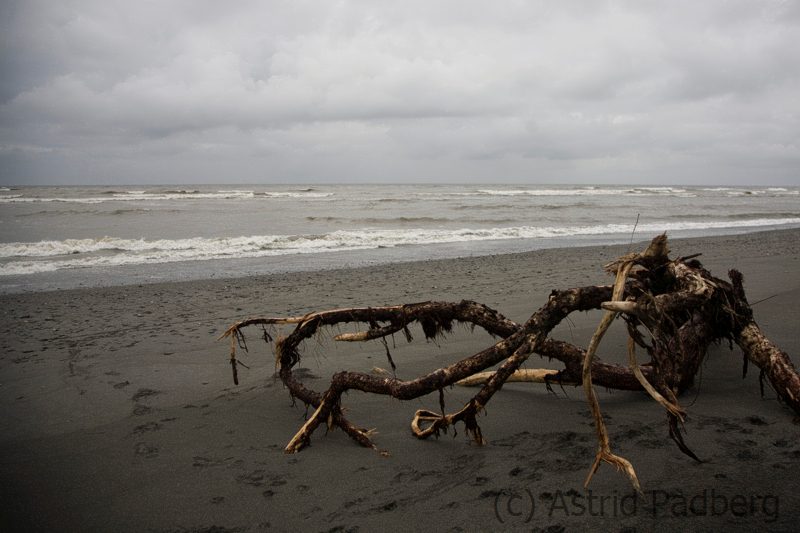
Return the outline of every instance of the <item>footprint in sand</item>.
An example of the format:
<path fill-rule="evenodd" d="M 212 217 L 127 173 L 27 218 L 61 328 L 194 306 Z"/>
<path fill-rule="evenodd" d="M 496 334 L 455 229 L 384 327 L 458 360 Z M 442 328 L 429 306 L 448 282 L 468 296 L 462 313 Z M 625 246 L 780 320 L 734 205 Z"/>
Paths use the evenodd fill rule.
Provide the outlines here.
<path fill-rule="evenodd" d="M 138 435 L 143 434 L 148 432 L 152 432 L 161 430 L 163 426 L 161 424 L 154 422 L 149 422 L 138 426 L 134 428 L 133 433 L 134 435 Z"/>
<path fill-rule="evenodd" d="M 265 478 L 265 470 L 255 470 L 255 471 L 245 474 L 236 477 L 236 480 L 240 483 L 258 487 L 265 485 L 264 477 Z"/>
<path fill-rule="evenodd" d="M 143 400 L 147 400 L 161 393 L 161 391 L 147 388 L 141 388 L 131 397 L 131 401 L 136 404 L 133 410 L 133 414 L 136 416 L 141 416 L 149 413 L 153 411 L 152 408 L 139 402 Z"/>
<path fill-rule="evenodd" d="M 140 457 L 147 458 L 156 458 L 159 454 L 159 448 L 155 446 L 142 442 L 140 442 L 135 445 L 134 450 L 135 455 Z"/>
<path fill-rule="evenodd" d="M 192 466 L 198 468 L 205 468 L 210 467 L 219 466 L 223 465 L 225 461 L 221 459 L 214 459 L 201 456 L 193 456 L 193 462 Z"/>
<path fill-rule="evenodd" d="M 154 410 L 148 406 L 139 404 L 135 405 L 135 406 L 133 410 L 133 414 L 136 416 L 142 416 L 150 413 Z"/>
<path fill-rule="evenodd" d="M 162 392 L 157 390 L 146 388 L 141 388 L 132 396 L 131 400 L 136 403 L 141 400 L 146 399 L 161 393 Z"/>

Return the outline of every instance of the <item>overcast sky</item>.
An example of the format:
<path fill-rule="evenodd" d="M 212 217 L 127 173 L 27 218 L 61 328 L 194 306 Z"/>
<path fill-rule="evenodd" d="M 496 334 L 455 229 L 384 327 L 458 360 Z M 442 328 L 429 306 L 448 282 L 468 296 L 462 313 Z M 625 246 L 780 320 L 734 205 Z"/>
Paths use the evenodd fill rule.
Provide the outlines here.
<path fill-rule="evenodd" d="M 76 183 L 441 182 L 545 183 L 800 184 L 800 1 L 674 1 L 586 2 L 386 1 L 234 1 L 3 0 L 0 9 L 0 184 Z"/>

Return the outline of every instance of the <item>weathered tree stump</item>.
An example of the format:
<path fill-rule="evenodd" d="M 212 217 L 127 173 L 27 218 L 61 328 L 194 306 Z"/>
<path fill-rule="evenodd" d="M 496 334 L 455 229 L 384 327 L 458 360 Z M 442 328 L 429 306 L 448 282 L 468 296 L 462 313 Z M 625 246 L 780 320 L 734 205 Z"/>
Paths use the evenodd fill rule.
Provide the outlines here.
<path fill-rule="evenodd" d="M 616 277 L 613 285 L 553 290 L 547 302 L 523 324 L 515 323 L 485 305 L 466 300 L 457 303 L 427 302 L 385 307 L 332 309 L 295 317 L 253 317 L 231 325 L 220 338 L 229 338 L 234 381 L 238 384 L 236 347 L 246 348 L 243 328 L 261 325 L 265 342 L 273 341 L 267 326 L 296 325 L 290 334 L 273 342 L 278 374 L 292 396 L 315 410 L 285 447 L 287 454 L 302 450 L 319 424 L 340 428 L 363 446 L 376 449 L 369 430 L 356 426 L 343 415 L 341 394 L 353 389 L 408 400 L 438 391 L 441 411 L 417 410 L 411 424 L 412 433 L 420 439 L 435 435 L 462 421 L 470 438 L 481 445 L 485 441 L 476 417 L 495 393 L 508 381 L 536 381 L 551 384 L 583 385 L 595 422 L 599 448 L 585 485 L 603 461 L 624 471 L 637 491 L 640 486 L 631 462 L 613 454 L 594 388 L 595 383 L 611 389 L 643 390 L 665 408 L 671 437 L 684 453 L 698 460 L 682 439 L 681 430 L 686 413 L 676 399 L 691 386 L 710 344 L 724 340 L 738 344 L 744 353 L 746 370 L 748 361 L 756 365 L 783 401 L 800 415 L 800 378 L 788 355 L 766 338 L 755 321 L 744 293 L 742 275 L 733 269 L 729 273 L 730 282 L 714 277 L 693 257 L 669 259 L 666 234 L 655 237 L 644 252 L 625 255 L 605 267 Z M 344 371 L 333 375 L 328 389 L 319 393 L 303 385 L 291 371 L 300 360 L 300 346 L 322 328 L 347 323 L 365 323 L 370 329 L 337 335 L 333 340 L 347 342 L 378 340 L 384 343 L 389 364 L 396 368 L 385 338 L 401 332 L 411 343 L 410 325 L 418 323 L 428 340 L 450 331 L 456 322 L 480 327 L 500 340 L 486 349 L 412 380 L 400 380 L 393 376 Z M 550 332 L 573 311 L 607 310 L 586 350 L 565 342 L 549 338 Z M 626 322 L 628 334 L 628 367 L 601 362 L 594 355 L 606 329 L 618 315 Z M 455 383 L 482 387 L 459 411 L 447 414 L 444 407 L 444 388 Z M 533 353 L 560 361 L 565 367 L 561 371 L 519 369 Z M 636 355 L 636 347 L 646 351 L 650 362 L 640 367 Z M 483 371 L 498 364 L 495 371 Z"/>

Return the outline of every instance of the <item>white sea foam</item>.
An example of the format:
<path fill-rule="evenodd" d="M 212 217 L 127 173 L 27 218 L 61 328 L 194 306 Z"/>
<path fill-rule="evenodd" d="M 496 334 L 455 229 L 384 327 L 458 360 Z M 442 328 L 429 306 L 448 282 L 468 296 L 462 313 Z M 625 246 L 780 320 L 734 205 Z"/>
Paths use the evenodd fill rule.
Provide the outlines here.
<path fill-rule="evenodd" d="M 306 198 L 313 199 L 333 197 L 335 193 L 309 192 L 269 192 L 256 192 L 249 190 L 222 190 L 214 192 L 201 192 L 194 190 L 179 190 L 163 192 L 152 192 L 132 190 L 121 192 L 112 192 L 99 196 L 77 197 L 41 197 L 17 195 L 0 195 L 0 203 L 66 203 L 95 204 L 109 202 L 163 201 L 214 200 L 234 200 L 258 198 L 294 198 L 301 199 Z"/>
<path fill-rule="evenodd" d="M 525 226 L 489 228 L 435 229 L 377 229 L 343 230 L 313 235 L 261 235 L 218 238 L 199 238 L 150 240 L 107 237 L 96 239 L 72 239 L 31 243 L 0 243 L 0 257 L 5 261 L 0 266 L 0 275 L 26 274 L 82 267 L 161 263 L 231 258 L 246 258 L 293 254 L 317 253 L 415 245 L 514 239 L 544 239 L 558 237 L 629 234 L 632 228 L 630 224 L 603 224 L 571 227 L 565 226 L 536 227 Z M 671 231 L 794 225 L 800 224 L 800 217 L 785 218 L 765 218 L 748 220 L 679 222 L 639 224 L 638 231 L 643 234 Z"/>
<path fill-rule="evenodd" d="M 4 195 L 0 197 L 0 203 L 43 203 L 60 202 L 83 203 L 88 204 L 99 203 L 112 200 L 112 198 L 54 198 L 32 197 L 25 197 L 22 195 Z"/>
<path fill-rule="evenodd" d="M 197 264 L 205 260 L 286 256 L 286 260 L 263 261 L 267 265 L 290 265 L 305 263 L 290 256 L 338 251 L 319 263 L 346 263 L 350 257 L 428 257 L 467 250 L 473 253 L 514 251 L 530 246 L 541 247 L 548 238 L 557 246 L 611 239 L 627 242 L 638 211 L 644 215 L 636 233 L 644 238 L 666 230 L 672 235 L 749 231 L 756 228 L 800 227 L 799 187 L 697 187 L 510 185 L 486 185 L 320 186 L 316 188 L 277 186 L 219 186 L 25 187 L 0 192 L 0 228 L 6 241 L 10 236 L 18 242 L 0 244 L 0 277 L 13 284 L 8 275 L 85 268 L 89 279 L 96 269 L 124 265 L 156 265 L 180 261 L 196 263 L 159 268 L 159 276 L 181 275 L 182 269 L 213 272 L 218 266 Z M 386 253 L 377 250 L 409 245 L 409 249 Z M 136 268 L 118 270 L 122 281 L 127 270 L 138 272 Z M 375 250 L 361 254 L 347 254 L 351 250 Z M 98 238 L 67 239 L 71 234 Z M 33 285 L 50 276 L 29 279 Z M 83 274 L 64 272 L 64 279 Z M 52 240 L 38 241 L 45 234 Z"/>
<path fill-rule="evenodd" d="M 333 197 L 335 193 L 309 192 L 302 191 L 300 192 L 263 192 L 255 193 L 255 196 L 261 196 L 271 198 L 325 198 Z"/>
<path fill-rule="evenodd" d="M 554 188 L 532 189 L 478 189 L 478 194 L 494 196 L 624 196 L 629 195 L 644 196 L 667 195 L 685 197 L 693 197 L 697 195 L 683 188 L 669 187 L 645 187 L 623 188 L 589 187 L 581 187 L 577 188 Z"/>
<path fill-rule="evenodd" d="M 602 195 L 617 195 L 624 194 L 625 191 L 618 189 L 594 188 L 560 189 L 558 188 L 546 189 L 481 189 L 477 191 L 480 195 L 499 196 L 579 196 Z"/>

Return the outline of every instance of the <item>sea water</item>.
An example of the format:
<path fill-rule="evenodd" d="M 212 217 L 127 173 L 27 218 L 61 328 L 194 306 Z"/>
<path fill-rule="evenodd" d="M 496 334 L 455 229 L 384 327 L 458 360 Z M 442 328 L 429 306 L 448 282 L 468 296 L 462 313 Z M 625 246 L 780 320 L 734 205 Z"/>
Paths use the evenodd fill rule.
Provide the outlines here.
<path fill-rule="evenodd" d="M 5 292 L 237 276 L 266 273 L 369 265 L 378 263 L 515 252 L 546 248 L 647 240 L 664 231 L 674 237 L 728 234 L 800 226 L 800 187 L 551 186 L 535 185 L 218 185 L 197 186 L 63 187 L 0 187 L 0 292 Z"/>

